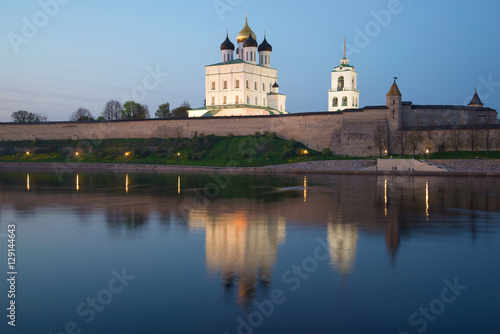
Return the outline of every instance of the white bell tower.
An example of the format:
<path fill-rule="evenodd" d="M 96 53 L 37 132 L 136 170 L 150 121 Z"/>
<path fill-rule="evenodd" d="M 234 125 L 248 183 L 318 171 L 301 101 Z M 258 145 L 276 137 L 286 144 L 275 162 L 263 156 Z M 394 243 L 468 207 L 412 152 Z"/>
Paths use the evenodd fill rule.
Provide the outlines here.
<path fill-rule="evenodd" d="M 359 108 L 359 91 L 357 88 L 357 73 L 354 66 L 349 65 L 349 61 L 346 57 L 346 39 L 344 39 L 344 52 L 343 59 L 340 60 L 340 65 L 334 68 L 334 69 L 331 73 L 331 88 L 328 93 L 329 102 L 328 107 L 328 111 L 332 112 L 347 109 L 354 109 Z"/>

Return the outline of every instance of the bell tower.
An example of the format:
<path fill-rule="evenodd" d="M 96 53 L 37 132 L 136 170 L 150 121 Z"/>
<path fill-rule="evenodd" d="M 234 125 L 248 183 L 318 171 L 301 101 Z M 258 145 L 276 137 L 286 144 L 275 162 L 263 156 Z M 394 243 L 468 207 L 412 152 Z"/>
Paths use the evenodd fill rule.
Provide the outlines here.
<path fill-rule="evenodd" d="M 346 40 L 344 37 L 344 52 L 343 57 L 340 61 L 340 65 L 334 68 L 334 69 L 331 73 L 331 88 L 328 93 L 329 100 L 328 111 L 332 112 L 347 109 L 359 108 L 359 91 L 357 88 L 357 73 L 354 66 L 350 65 L 348 59 L 346 59 Z"/>

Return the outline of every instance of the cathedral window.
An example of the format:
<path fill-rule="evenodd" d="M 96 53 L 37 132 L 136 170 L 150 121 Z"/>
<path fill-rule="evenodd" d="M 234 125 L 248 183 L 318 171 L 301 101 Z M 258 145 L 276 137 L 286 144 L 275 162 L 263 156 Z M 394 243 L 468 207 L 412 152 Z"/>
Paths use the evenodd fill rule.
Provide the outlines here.
<path fill-rule="evenodd" d="M 250 104 L 250 96 L 247 96 L 247 104 Z"/>
<path fill-rule="evenodd" d="M 265 83 L 263 83 L 262 86 L 263 89 L 261 90 L 265 91 Z"/>
<path fill-rule="evenodd" d="M 257 82 L 255 82 L 254 85 L 254 90 L 257 90 Z"/>
<path fill-rule="evenodd" d="M 342 76 L 340 76 L 338 80 L 338 89 L 339 91 L 343 91 L 344 89 L 344 77 Z"/>
<path fill-rule="evenodd" d="M 249 80 L 246 80 L 246 88 L 249 89 Z"/>
<path fill-rule="evenodd" d="M 338 98 L 336 97 L 334 97 L 332 102 L 332 106 L 335 107 L 339 106 L 338 105 Z"/>
<path fill-rule="evenodd" d="M 215 90 L 216 88 L 216 86 L 214 80 L 211 84 L 211 90 Z"/>
<path fill-rule="evenodd" d="M 347 97 L 344 96 L 342 99 L 342 106 L 346 106 L 348 105 L 348 101 Z"/>
<path fill-rule="evenodd" d="M 240 88 L 240 81 L 238 80 L 236 80 L 235 84 L 235 88 Z"/>
<path fill-rule="evenodd" d="M 227 89 L 228 85 L 227 87 L 227 80 L 224 80 L 223 85 L 223 89 Z"/>

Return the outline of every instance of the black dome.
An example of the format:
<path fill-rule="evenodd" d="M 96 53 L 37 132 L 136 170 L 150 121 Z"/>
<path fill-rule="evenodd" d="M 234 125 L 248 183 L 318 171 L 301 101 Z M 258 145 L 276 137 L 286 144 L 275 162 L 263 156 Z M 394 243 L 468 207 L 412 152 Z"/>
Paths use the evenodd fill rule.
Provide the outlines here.
<path fill-rule="evenodd" d="M 251 34 L 250 35 L 246 40 L 243 45 L 245 47 L 257 47 L 258 45 L 257 41 L 255 40 Z"/>
<path fill-rule="evenodd" d="M 275 88 L 279 88 L 279 84 L 278 86 L 277 82 L 275 82 L 272 87 Z"/>
<path fill-rule="evenodd" d="M 235 50 L 235 46 L 229 39 L 227 35 L 226 38 L 224 42 L 220 45 L 221 50 Z"/>
<path fill-rule="evenodd" d="M 258 52 L 267 51 L 272 52 L 272 47 L 267 41 L 265 36 L 264 39 L 262 43 L 260 44 L 258 48 Z"/>

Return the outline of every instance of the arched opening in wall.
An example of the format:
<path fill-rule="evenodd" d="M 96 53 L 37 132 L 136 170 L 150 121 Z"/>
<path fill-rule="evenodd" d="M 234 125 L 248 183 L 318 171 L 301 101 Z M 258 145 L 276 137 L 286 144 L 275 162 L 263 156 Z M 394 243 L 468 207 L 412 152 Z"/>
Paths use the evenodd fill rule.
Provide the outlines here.
<path fill-rule="evenodd" d="M 356 79 L 352 78 L 352 89 L 355 90 L 355 80 Z"/>
<path fill-rule="evenodd" d="M 258 105 L 258 97 L 255 97 L 255 105 Z"/>
<path fill-rule="evenodd" d="M 212 97 L 211 103 L 212 101 L 212 103 L 210 104 L 215 105 L 215 97 Z"/>
<path fill-rule="evenodd" d="M 254 85 L 254 90 L 258 91 L 256 90 L 258 90 L 257 86 L 257 82 L 255 82 Z"/>
<path fill-rule="evenodd" d="M 239 95 L 236 95 L 235 100 L 235 104 L 239 104 Z"/>
<path fill-rule="evenodd" d="M 246 80 L 246 88 L 249 89 L 249 80 Z"/>
<path fill-rule="evenodd" d="M 226 54 L 224 54 L 224 58 L 223 56 L 224 59 L 224 62 L 226 62 Z"/>
<path fill-rule="evenodd" d="M 344 89 L 344 77 L 342 76 L 341 75 L 338 79 L 338 91 L 343 91 Z"/>
<path fill-rule="evenodd" d="M 265 91 L 265 83 L 263 83 L 262 86 L 262 90 Z"/>
<path fill-rule="evenodd" d="M 227 89 L 228 88 L 227 81 L 228 80 L 224 80 L 223 85 L 223 89 Z"/>
<path fill-rule="evenodd" d="M 253 52 L 250 52 L 250 61 L 253 61 Z"/>
<path fill-rule="evenodd" d="M 235 82 L 235 88 L 240 88 L 240 82 L 241 81 L 237 80 Z"/>
<path fill-rule="evenodd" d="M 249 59 L 249 55 L 247 50 L 246 55 L 246 61 L 250 60 Z"/>
<path fill-rule="evenodd" d="M 393 100 L 393 104 L 395 104 L 395 100 Z"/>
<path fill-rule="evenodd" d="M 268 57 L 269 56 L 265 55 L 265 64 L 269 63 L 268 62 Z"/>
<path fill-rule="evenodd" d="M 395 110 L 393 108 L 392 113 L 395 114 Z"/>
<path fill-rule="evenodd" d="M 348 105 L 348 101 L 347 97 L 344 96 L 342 99 L 342 106 L 346 106 Z"/>
<path fill-rule="evenodd" d="M 211 86 L 211 90 L 215 90 L 216 89 L 216 85 L 214 81 L 212 81 Z"/>
<path fill-rule="evenodd" d="M 227 104 L 227 96 L 224 95 L 223 100 L 223 104 Z"/>
<path fill-rule="evenodd" d="M 250 104 L 250 96 L 247 96 L 247 104 Z"/>
<path fill-rule="evenodd" d="M 334 97 L 332 101 L 332 107 L 334 107 L 338 106 L 338 98 L 336 97 Z"/>

